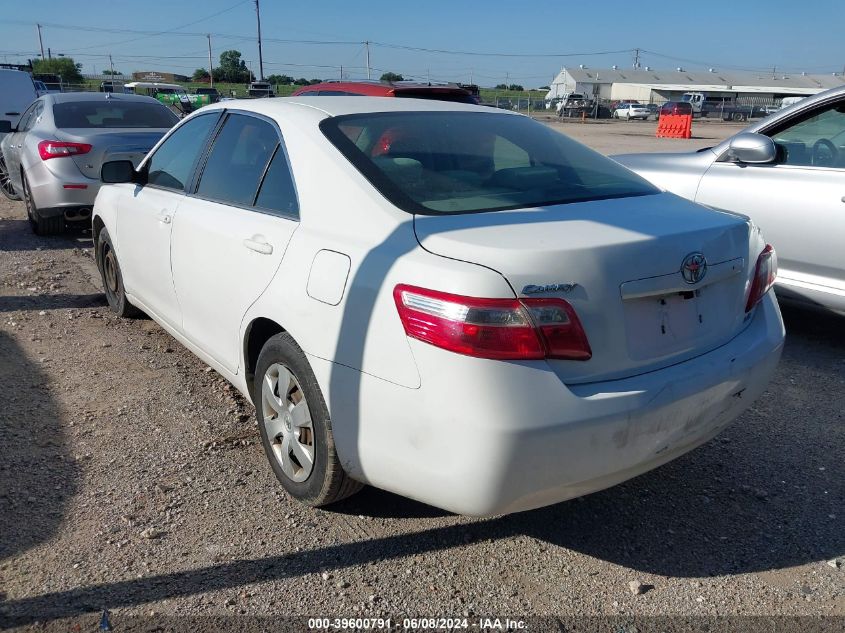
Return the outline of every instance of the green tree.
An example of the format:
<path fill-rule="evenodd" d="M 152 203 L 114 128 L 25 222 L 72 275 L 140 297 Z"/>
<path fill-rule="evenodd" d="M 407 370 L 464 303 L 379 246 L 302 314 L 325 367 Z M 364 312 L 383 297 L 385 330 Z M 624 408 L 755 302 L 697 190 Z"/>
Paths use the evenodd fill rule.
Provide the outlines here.
<path fill-rule="evenodd" d="M 248 82 L 252 80 L 252 73 L 246 68 L 246 63 L 242 60 L 240 51 L 234 50 L 227 50 L 220 54 L 219 64 L 218 68 L 214 69 L 214 76 L 215 80 L 237 83 Z"/>
<path fill-rule="evenodd" d="M 550 86 L 542 86 L 537 90 L 550 90 Z"/>
<path fill-rule="evenodd" d="M 386 72 L 380 77 L 381 81 L 386 81 L 393 82 L 404 81 L 403 75 L 391 72 Z"/>
<path fill-rule="evenodd" d="M 207 82 L 209 79 L 209 75 L 208 71 L 204 68 L 197 68 L 194 72 L 191 79 L 195 82 Z"/>
<path fill-rule="evenodd" d="M 497 84 L 495 87 L 496 90 L 507 90 L 508 88 L 509 87 L 505 84 Z"/>
<path fill-rule="evenodd" d="M 69 57 L 56 57 L 58 58 L 34 60 L 32 62 L 33 74 L 55 74 L 60 76 L 64 83 L 81 83 L 84 81 L 81 74 L 82 64 L 75 63 L 73 59 Z"/>
<path fill-rule="evenodd" d="M 509 90 L 516 91 L 524 91 L 524 89 L 522 85 L 516 84 L 511 84 L 508 88 Z"/>
<path fill-rule="evenodd" d="M 323 80 L 319 79 L 312 79 L 308 81 L 310 85 L 314 85 L 318 84 L 323 83 Z"/>
<path fill-rule="evenodd" d="M 294 78 L 286 75 L 272 74 L 265 79 L 272 84 L 279 85 L 289 85 L 294 82 Z"/>
<path fill-rule="evenodd" d="M 305 86 L 305 85 L 309 85 L 309 81 L 307 79 L 303 78 L 299 78 L 294 81 L 294 85 Z"/>
<path fill-rule="evenodd" d="M 112 75 L 110 76 L 122 75 L 122 72 L 119 70 L 115 70 L 113 71 L 109 69 L 106 69 L 102 71 L 103 76 L 104 75 Z"/>

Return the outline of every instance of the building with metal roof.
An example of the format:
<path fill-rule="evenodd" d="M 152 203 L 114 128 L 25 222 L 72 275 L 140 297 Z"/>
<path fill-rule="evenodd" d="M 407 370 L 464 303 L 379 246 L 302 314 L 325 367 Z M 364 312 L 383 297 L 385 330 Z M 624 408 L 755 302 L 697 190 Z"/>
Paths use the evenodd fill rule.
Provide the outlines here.
<path fill-rule="evenodd" d="M 681 68 L 673 70 L 654 70 L 648 67 L 637 69 L 593 69 L 583 66 L 573 68 L 563 68 L 553 81 L 546 97 L 547 102 L 573 92 L 586 94 L 601 100 L 633 99 L 648 103 L 657 103 L 677 99 L 685 92 L 700 92 L 715 93 L 736 98 L 753 97 L 775 101 L 787 96 L 808 96 L 828 89 L 845 85 L 845 77 L 842 73 L 822 74 L 734 71 L 687 71 Z"/>

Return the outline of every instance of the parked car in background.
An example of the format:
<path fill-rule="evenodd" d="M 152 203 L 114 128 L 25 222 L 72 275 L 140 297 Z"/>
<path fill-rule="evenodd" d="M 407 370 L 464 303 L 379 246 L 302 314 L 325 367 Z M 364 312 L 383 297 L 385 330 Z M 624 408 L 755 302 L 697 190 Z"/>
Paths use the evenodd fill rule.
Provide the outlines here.
<path fill-rule="evenodd" d="M 37 88 L 30 73 L 16 69 L 0 68 L 0 142 L 8 131 L 16 127 L 21 115 L 32 102 L 38 97 Z M 0 152 L 0 190 L 9 199 L 16 200 L 20 199 L 20 193 L 9 178 L 8 169 L 3 158 L 2 152 Z"/>
<path fill-rule="evenodd" d="M 268 82 L 262 81 L 254 81 L 249 84 L 247 91 L 248 96 L 251 98 L 262 98 L 275 97 L 275 93 L 273 85 Z"/>
<path fill-rule="evenodd" d="M 33 73 L 33 79 L 41 81 L 45 86 L 48 92 L 52 94 L 64 92 L 64 83 L 62 78 L 59 74 L 45 73 Z"/>
<path fill-rule="evenodd" d="M 105 80 L 107 81 L 102 81 L 99 87 L 99 92 L 120 93 L 125 93 L 125 84 L 123 81 L 113 80 Z"/>
<path fill-rule="evenodd" d="M 216 88 L 209 87 L 209 88 L 200 87 L 195 90 L 195 94 L 208 96 L 209 103 L 216 103 L 220 101 L 220 94 Z"/>
<path fill-rule="evenodd" d="M 659 110 L 659 116 L 668 115 L 693 115 L 693 109 L 691 104 L 687 102 L 670 101 L 663 104 Z"/>
<path fill-rule="evenodd" d="M 780 269 L 777 284 L 780 295 L 793 300 L 845 312 L 845 249 L 841 246 L 845 232 L 845 88 L 837 88 L 805 99 L 751 126 L 714 147 L 687 153 L 633 154 L 613 157 L 618 161 L 667 190 L 709 206 L 750 216 L 777 249 Z"/>
<path fill-rule="evenodd" d="M 297 89 L 291 96 L 373 96 L 422 99 L 430 99 L 475 104 L 479 103 L 478 97 L 468 89 L 449 83 L 427 83 L 408 81 L 391 82 L 387 81 L 329 81 L 306 86 Z M 513 109 L 510 100 L 500 99 L 498 108 Z"/>
<path fill-rule="evenodd" d="M 651 116 L 656 120 L 659 118 L 660 107 L 658 104 L 650 103 L 645 106 L 649 111 Z"/>
<path fill-rule="evenodd" d="M 583 113 L 589 112 L 592 108 L 592 100 L 584 94 L 572 92 L 564 96 L 559 102 L 556 107 L 557 113 L 559 117 L 566 117 L 579 116 Z"/>
<path fill-rule="evenodd" d="M 33 230 L 40 235 L 64 232 L 66 222 L 89 223 L 95 197 L 100 186 L 100 165 L 106 160 L 125 159 L 137 164 L 152 147 L 178 119 L 167 107 L 149 97 L 92 93 L 48 94 L 37 99 L 26 110 L 15 128 L 6 123 L 8 133 L 0 143 L 0 149 L 12 188 L 23 197 Z"/>
<path fill-rule="evenodd" d="M 255 403 L 262 443 L 274 474 L 293 498 L 318 506 L 341 499 L 367 483 L 461 514 L 492 515 L 531 509 L 600 490 L 670 461 L 715 436 L 763 392 L 781 353 L 785 331 L 770 287 L 776 271 L 774 253 L 747 218 L 706 208 L 661 191 L 621 166 L 528 117 L 484 107 L 433 100 L 302 96 L 211 105 L 190 116 L 163 139 L 135 170 L 128 160 L 103 163 L 103 181 L 92 218 L 97 259 L 109 305 L 120 316 L 142 309 Z"/>
<path fill-rule="evenodd" d="M 647 107 L 643 105 L 629 103 L 620 105 L 613 111 L 612 116 L 613 118 L 629 120 L 635 119 L 646 120 L 652 115 L 651 110 Z"/>

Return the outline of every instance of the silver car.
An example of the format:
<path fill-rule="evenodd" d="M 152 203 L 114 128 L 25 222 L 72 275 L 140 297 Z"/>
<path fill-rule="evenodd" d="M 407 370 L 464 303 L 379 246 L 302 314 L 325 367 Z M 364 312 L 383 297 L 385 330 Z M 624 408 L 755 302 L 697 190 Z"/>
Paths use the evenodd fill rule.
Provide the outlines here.
<path fill-rule="evenodd" d="M 779 267 L 776 289 L 781 297 L 845 312 L 845 167 L 845 86 L 809 97 L 762 120 L 716 146 L 691 153 L 622 154 L 613 158 L 663 188 L 705 205 L 750 216 L 777 250 Z"/>
<path fill-rule="evenodd" d="M 38 235 L 62 233 L 69 222 L 89 222 L 94 201 L 100 186 L 100 168 L 103 162 L 114 160 L 130 160 L 136 165 L 162 136 L 178 121 L 178 117 L 166 106 L 150 97 L 104 93 L 64 93 L 44 95 L 34 101 L 22 115 L 16 128 L 0 132 L 8 132 L 0 143 L 0 148 L 6 173 L 0 175 L 7 196 L 13 198 L 17 195 L 23 197 L 32 227 Z"/>

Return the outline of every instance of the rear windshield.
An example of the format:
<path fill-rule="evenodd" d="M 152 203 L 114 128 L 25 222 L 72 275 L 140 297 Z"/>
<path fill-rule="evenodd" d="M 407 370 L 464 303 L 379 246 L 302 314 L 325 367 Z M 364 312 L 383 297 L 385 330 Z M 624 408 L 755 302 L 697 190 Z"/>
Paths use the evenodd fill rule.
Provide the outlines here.
<path fill-rule="evenodd" d="M 102 100 L 94 102 L 79 101 L 53 104 L 53 114 L 56 128 L 170 128 L 178 122 L 178 117 L 163 104 L 134 102 L 121 102 L 117 100 Z"/>
<path fill-rule="evenodd" d="M 395 97 L 402 98 L 408 98 L 425 99 L 472 104 L 478 104 L 478 99 L 471 94 L 461 91 L 413 90 L 396 90 L 394 93 Z"/>
<path fill-rule="evenodd" d="M 481 212 L 654 194 L 659 191 L 648 182 L 609 159 L 527 117 L 490 112 L 389 112 L 348 115 L 325 119 L 320 126 L 326 136 L 371 183 L 397 207 L 412 213 L 437 214 Z"/>

